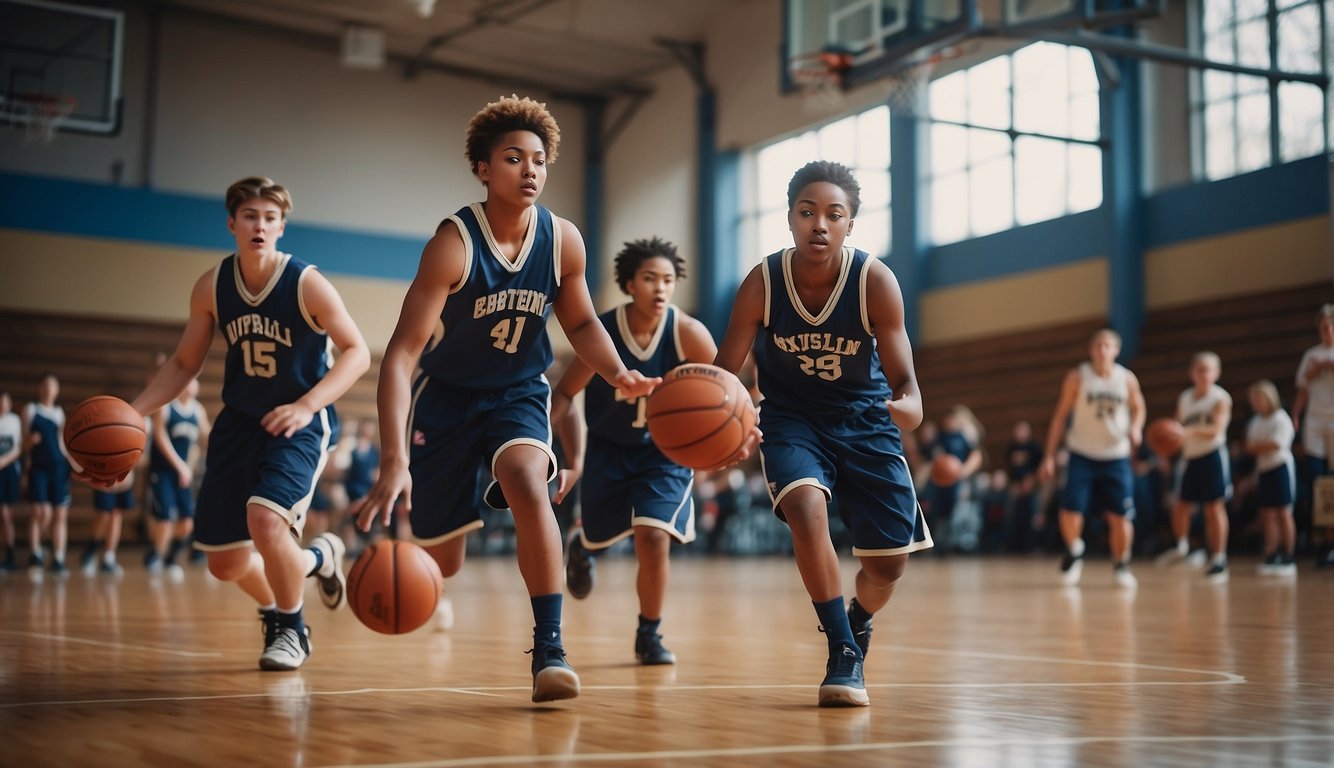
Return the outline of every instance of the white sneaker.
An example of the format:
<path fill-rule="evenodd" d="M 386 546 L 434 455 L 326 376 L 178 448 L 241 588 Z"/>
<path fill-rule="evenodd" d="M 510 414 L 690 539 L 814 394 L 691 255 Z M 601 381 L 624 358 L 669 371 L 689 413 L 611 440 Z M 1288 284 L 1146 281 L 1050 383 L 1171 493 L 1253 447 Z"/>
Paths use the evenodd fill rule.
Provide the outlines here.
<path fill-rule="evenodd" d="M 309 628 L 302 634 L 289 627 L 279 627 L 274 630 L 273 637 L 259 659 L 260 669 L 267 671 L 288 671 L 298 669 L 310 655 Z"/>
<path fill-rule="evenodd" d="M 1061 579 L 1063 584 L 1067 586 L 1074 586 L 1079 584 L 1082 574 L 1084 564 L 1083 557 L 1073 557 L 1067 554 L 1062 560 Z"/>
<path fill-rule="evenodd" d="M 1113 575 L 1114 583 L 1121 588 L 1130 589 L 1138 588 L 1138 580 L 1130 570 L 1127 564 L 1122 563 L 1114 566 Z"/>
<path fill-rule="evenodd" d="M 1192 551 L 1186 556 L 1185 561 L 1186 565 L 1196 568 L 1200 568 L 1206 565 L 1208 561 L 1208 556 L 1204 549 L 1200 548 Z"/>
<path fill-rule="evenodd" d="M 453 628 L 455 619 L 451 601 L 449 597 L 442 595 L 437 605 L 434 615 L 434 626 L 437 632 L 447 632 Z"/>
<path fill-rule="evenodd" d="M 315 537 L 310 547 L 320 549 L 324 559 L 323 565 L 315 574 L 321 600 L 325 606 L 331 610 L 339 609 L 346 602 L 346 577 L 343 567 L 345 546 L 340 537 L 326 531 Z M 325 572 L 331 573 L 326 577 Z"/>
<path fill-rule="evenodd" d="M 168 579 L 174 583 L 180 583 L 184 581 L 185 575 L 185 569 L 179 564 L 173 563 L 165 566 L 165 573 Z"/>

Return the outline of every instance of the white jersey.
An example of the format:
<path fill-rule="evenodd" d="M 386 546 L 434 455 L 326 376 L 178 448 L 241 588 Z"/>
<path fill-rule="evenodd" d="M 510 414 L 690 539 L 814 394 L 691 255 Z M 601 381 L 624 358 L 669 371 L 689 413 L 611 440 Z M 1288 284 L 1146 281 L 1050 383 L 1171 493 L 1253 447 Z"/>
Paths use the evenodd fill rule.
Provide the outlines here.
<path fill-rule="evenodd" d="M 1182 392 L 1178 399 L 1176 414 L 1178 420 L 1184 427 L 1185 438 L 1182 449 L 1183 457 L 1187 459 L 1199 458 L 1217 450 L 1226 443 L 1226 431 L 1231 412 L 1232 398 L 1225 390 L 1216 385 L 1211 385 L 1209 390 L 1201 397 L 1196 396 L 1193 387 Z M 1214 429 L 1213 412 L 1220 402 L 1227 403 L 1227 412 L 1216 434 L 1211 436 L 1200 433 Z"/>
<path fill-rule="evenodd" d="M 22 424 L 19 415 L 11 411 L 0 417 L 0 458 L 22 444 Z"/>
<path fill-rule="evenodd" d="M 1334 347 L 1318 345 L 1307 350 L 1301 359 L 1296 376 L 1296 383 L 1299 388 L 1305 387 L 1307 391 L 1307 399 L 1306 414 L 1318 418 L 1334 418 Z M 1308 380 L 1307 376 L 1309 369 L 1316 363 L 1325 363 L 1328 367 L 1319 374 Z"/>
<path fill-rule="evenodd" d="M 1107 460 L 1128 458 L 1130 454 L 1129 370 L 1116 363 L 1107 377 L 1100 377 L 1089 362 L 1084 362 L 1077 368 L 1080 381 L 1078 397 L 1073 407 L 1070 425 L 1066 435 L 1065 445 L 1071 452 L 1092 460 Z"/>
<path fill-rule="evenodd" d="M 1293 456 L 1291 449 L 1295 434 L 1294 426 L 1288 413 L 1280 408 L 1267 416 L 1256 414 L 1247 425 L 1246 441 L 1271 442 L 1278 444 L 1278 449 L 1259 454 L 1256 458 L 1258 471 L 1265 472 L 1292 462 Z"/>

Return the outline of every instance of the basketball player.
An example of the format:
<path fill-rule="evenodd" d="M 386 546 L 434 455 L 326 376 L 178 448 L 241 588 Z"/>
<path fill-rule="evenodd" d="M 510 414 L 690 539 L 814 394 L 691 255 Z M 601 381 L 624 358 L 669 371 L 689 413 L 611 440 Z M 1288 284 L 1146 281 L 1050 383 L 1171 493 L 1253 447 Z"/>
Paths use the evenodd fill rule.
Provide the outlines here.
<path fill-rule="evenodd" d="M 197 397 L 199 386 L 197 379 L 191 378 L 176 398 L 154 416 L 149 471 L 153 499 L 150 528 L 151 549 L 145 559 L 145 566 L 151 575 L 166 571 L 173 576 L 183 575 L 183 570 L 176 560 L 181 550 L 186 547 L 194 527 L 195 503 L 193 489 L 194 469 L 199 449 L 206 444 L 211 428 L 209 417 Z"/>
<path fill-rule="evenodd" d="M 22 424 L 17 414 L 12 411 L 12 400 L 9 392 L 3 390 L 0 394 L 0 524 L 3 528 L 5 550 L 3 558 L 0 562 L 0 572 L 11 572 L 16 571 L 16 537 L 13 519 L 13 508 L 20 499 L 21 476 Z"/>
<path fill-rule="evenodd" d="M 368 369 L 370 352 L 332 283 L 309 264 L 276 249 L 292 205 L 288 190 L 266 178 L 249 176 L 227 189 L 228 228 L 236 239 L 236 250 L 198 280 L 191 293 L 188 319 L 179 346 L 132 405 L 142 414 L 154 413 L 180 394 L 202 369 L 216 326 L 226 339 L 227 351 L 222 396 L 224 407 L 213 427 L 196 518 L 195 547 L 206 551 L 210 572 L 220 580 L 234 582 L 258 603 L 265 630 L 265 648 L 258 662 L 262 670 L 293 670 L 303 665 L 311 650 L 302 614 L 303 578 L 316 575 L 322 601 L 332 610 L 344 604 L 343 543 L 335 535 L 323 534 L 304 550 L 298 544 L 314 485 L 336 440 L 337 423 L 332 404 Z M 330 366 L 331 344 L 341 351 Z"/>
<path fill-rule="evenodd" d="M 41 574 L 44 562 L 41 540 L 42 532 L 49 527 L 51 532 L 52 556 L 50 568 L 56 575 L 68 575 L 65 559 L 68 531 L 67 519 L 70 500 L 70 467 L 63 442 L 64 410 L 56 403 L 60 385 L 55 375 L 47 372 L 40 379 L 38 401 L 27 405 L 23 413 L 24 443 L 29 453 L 28 499 L 32 507 L 29 530 L 31 549 L 29 572 L 35 576 Z"/>
<path fill-rule="evenodd" d="M 753 346 L 762 401 L 760 416 L 762 465 L 776 515 L 790 526 L 797 567 L 828 641 L 829 658 L 817 700 L 822 707 L 869 705 L 862 666 L 870 644 L 872 615 L 887 604 L 906 568 L 909 553 L 933 546 L 903 453 L 900 430 L 912 430 L 922 422 L 922 405 L 904 324 L 902 295 L 894 274 L 879 260 L 844 245 L 859 207 L 859 186 L 848 167 L 820 160 L 797 170 L 788 187 L 788 224 L 796 246 L 767 256 L 741 283 L 716 364 L 735 373 Z M 835 495 L 861 565 L 851 603 L 844 607 L 838 556 L 829 533 L 828 504 Z"/>
<path fill-rule="evenodd" d="M 1229 528 L 1226 505 L 1232 491 L 1229 454 L 1226 443 L 1226 435 L 1232 412 L 1232 397 L 1216 383 L 1221 373 L 1221 360 L 1213 352 L 1199 352 L 1192 356 L 1190 370 L 1192 386 L 1179 395 L 1175 417 L 1184 427 L 1184 441 L 1176 482 L 1176 502 L 1172 512 L 1172 529 L 1176 541 L 1175 558 L 1184 559 L 1189 553 L 1189 532 L 1191 514 L 1197 504 L 1203 507 L 1207 548 L 1210 554 L 1206 574 L 1208 581 L 1219 583 L 1228 580 L 1226 553 Z"/>
<path fill-rule="evenodd" d="M 939 431 L 932 444 L 932 457 L 944 454 L 950 455 L 960 460 L 960 471 L 953 481 L 947 484 L 939 484 L 928 474 L 928 494 L 931 501 L 927 510 L 931 518 L 931 525 L 936 526 L 936 535 L 943 540 L 937 542 L 941 547 L 937 552 L 947 552 L 957 545 L 955 533 L 954 511 L 959 502 L 961 489 L 966 490 L 964 482 L 980 468 L 983 462 L 983 455 L 978 446 L 982 437 L 981 427 L 972 413 L 966 406 L 960 404 L 952 407 L 941 419 Z"/>
<path fill-rule="evenodd" d="M 1115 361 L 1121 350 L 1121 336 L 1108 328 L 1094 333 L 1089 344 L 1090 360 L 1067 372 L 1049 427 L 1039 478 L 1043 483 L 1056 475 L 1056 456 L 1063 443 L 1069 454 L 1065 484 L 1059 498 L 1059 529 L 1067 551 L 1060 563 L 1064 584 L 1077 585 L 1082 574 L 1085 543 L 1082 537 L 1085 515 L 1102 510 L 1108 529 L 1115 584 L 1133 589 L 1138 583 L 1128 567 L 1133 545 L 1134 487 L 1130 454 L 1141 443 L 1146 411 L 1138 377 Z"/>
<path fill-rule="evenodd" d="M 348 502 L 348 512 L 354 516 L 358 513 L 374 483 L 380 460 L 380 452 L 375 443 L 376 424 L 369 419 L 358 425 L 355 442 L 348 454 L 348 463 L 343 475 L 343 484 Z M 369 534 L 356 531 L 363 544 L 369 542 Z"/>
<path fill-rule="evenodd" d="M 404 493 L 412 532 L 449 577 L 457 573 L 464 559 L 467 533 L 483 526 L 476 503 L 482 461 L 487 462 L 498 483 L 485 494 L 491 507 L 513 509 L 520 571 L 528 589 L 535 620 L 532 700 L 548 701 L 578 696 L 580 679 L 566 661 L 560 633 L 562 586 L 561 538 L 546 486 L 556 472 L 548 410 L 551 388 L 543 375 L 553 358 L 545 324 L 553 309 L 579 357 L 630 399 L 646 395 L 658 381 L 625 369 L 593 308 L 585 280 L 585 251 L 578 229 L 537 204 L 559 144 L 559 127 L 542 103 L 512 95 L 490 104 L 473 116 L 467 129 L 466 153 L 473 172 L 486 188 L 486 201 L 464 207 L 444 220 L 427 244 L 381 364 L 378 399 L 382 457 L 379 477 L 360 513 L 357 525 L 366 531 L 377 516 L 387 526 L 395 500 Z M 410 378 L 418 362 L 422 372 L 414 383 Z"/>
<path fill-rule="evenodd" d="M 668 460 L 651 441 L 646 426 L 647 397 L 625 400 L 577 358 L 564 373 L 553 397 L 552 418 L 571 465 L 559 473 L 555 503 L 561 502 L 582 473 L 582 525 L 571 531 L 566 551 L 566 583 L 571 595 L 583 600 L 594 586 L 594 556 L 632 534 L 639 568 L 636 584 L 640 607 L 634 650 L 639 663 L 646 665 L 673 664 L 675 655 L 663 646 L 659 630 L 670 570 L 670 542 L 689 543 L 695 539 L 693 472 Z M 673 244 L 656 238 L 627 242 L 615 259 L 615 280 L 632 300 L 598 316 L 625 366 L 657 378 L 685 362 L 711 363 L 718 349 L 705 326 L 670 304 L 678 281 L 685 277 L 684 261 Z M 584 445 L 578 408 L 572 398 L 585 389 L 588 437 Z"/>
<path fill-rule="evenodd" d="M 1255 414 L 1247 425 L 1245 449 L 1255 456 L 1258 475 L 1257 500 L 1263 525 L 1266 555 L 1258 570 L 1263 575 L 1295 575 L 1295 525 L 1293 517 L 1293 504 L 1295 496 L 1295 466 L 1291 448 L 1295 434 L 1292 420 L 1282 408 L 1277 388 L 1269 380 L 1260 380 L 1249 386 L 1248 397 Z"/>
<path fill-rule="evenodd" d="M 126 477 L 107 489 L 93 489 L 93 507 L 96 515 L 91 537 L 81 556 L 80 564 L 84 576 L 90 577 L 99 572 L 104 575 L 118 577 L 123 575 L 123 569 L 117 561 L 117 554 L 122 532 L 125 513 L 136 509 L 135 489 L 136 473 L 131 470 Z M 97 557 L 100 549 L 101 557 Z"/>
<path fill-rule="evenodd" d="M 1308 349 L 1302 356 L 1296 375 L 1297 393 L 1294 399 L 1292 417 L 1300 429 L 1307 473 L 1314 483 L 1316 479 L 1330 472 L 1334 446 L 1334 302 L 1323 305 L 1317 313 L 1316 319 L 1320 340 L 1319 344 Z M 1325 565 L 1334 565 L 1334 549 L 1330 549 L 1321 562 Z M 1310 493 L 1314 497 L 1314 485 Z"/>

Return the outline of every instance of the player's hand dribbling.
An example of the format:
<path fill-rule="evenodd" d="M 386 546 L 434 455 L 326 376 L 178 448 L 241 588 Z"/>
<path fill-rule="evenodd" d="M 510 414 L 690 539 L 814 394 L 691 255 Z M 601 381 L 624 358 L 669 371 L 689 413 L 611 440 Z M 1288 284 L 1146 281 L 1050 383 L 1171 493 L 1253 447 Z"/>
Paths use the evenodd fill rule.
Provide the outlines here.
<path fill-rule="evenodd" d="M 403 510 L 406 515 L 411 513 L 411 502 L 412 478 L 406 461 L 387 460 L 382 462 L 377 480 L 365 499 L 357 515 L 356 525 L 359 530 L 369 532 L 374 521 L 378 518 L 383 526 L 389 527 L 394 505 L 401 495 L 403 502 Z"/>
<path fill-rule="evenodd" d="M 763 440 L 763 435 L 758 426 L 753 426 L 739 450 L 735 453 L 723 464 L 703 470 L 707 472 L 714 472 L 732 467 L 748 459 Z"/>
<path fill-rule="evenodd" d="M 83 469 L 71 464 L 71 476 L 80 481 L 96 489 L 109 492 L 124 481 L 129 475 L 132 470 L 128 470 L 116 477 L 110 478 L 95 477 L 88 474 Z"/>
<path fill-rule="evenodd" d="M 260 424 L 266 431 L 275 436 L 280 435 L 289 439 L 297 431 L 305 427 L 313 420 L 314 410 L 303 405 L 300 401 L 278 406 L 265 415 Z"/>
<path fill-rule="evenodd" d="M 662 381 L 661 377 L 645 377 L 639 370 L 624 370 L 611 382 L 623 398 L 629 400 L 650 394 Z"/>

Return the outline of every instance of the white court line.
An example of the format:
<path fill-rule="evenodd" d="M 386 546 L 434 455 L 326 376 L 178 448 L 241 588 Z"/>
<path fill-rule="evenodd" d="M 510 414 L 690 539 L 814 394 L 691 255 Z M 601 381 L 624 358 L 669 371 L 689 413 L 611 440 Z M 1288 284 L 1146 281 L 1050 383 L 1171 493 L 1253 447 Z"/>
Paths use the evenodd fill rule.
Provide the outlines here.
<path fill-rule="evenodd" d="M 158 646 L 150 646 L 101 641 L 74 637 L 65 635 L 57 635 L 11 630 L 0 630 L 1 633 L 39 639 L 123 650 L 140 651 L 193 658 L 216 658 L 224 656 L 219 652 L 202 652 L 184 651 Z"/>
<path fill-rule="evenodd" d="M 299 699 L 308 696 L 339 696 L 382 693 L 455 693 L 480 696 L 500 696 L 485 689 L 429 687 L 427 688 L 395 689 L 365 688 L 334 691 L 309 691 L 296 695 L 262 692 L 230 694 L 94 699 L 0 703 L 0 709 L 12 709 L 57 706 L 123 704 L 162 702 L 187 702 L 250 699 Z M 517 690 L 530 691 L 529 686 L 493 690 Z"/>
<path fill-rule="evenodd" d="M 893 651 L 902 651 L 941 656 L 971 656 L 984 659 L 1025 662 L 1035 662 L 1045 664 L 1075 664 L 1084 666 L 1134 669 L 1191 674 L 1220 676 L 1228 683 L 1242 683 L 1246 681 L 1245 677 L 1224 671 L 1193 669 L 1130 662 L 1064 658 L 1025 655 L 951 649 L 937 649 L 894 646 Z"/>
<path fill-rule="evenodd" d="M 1258 736 L 1133 736 L 1116 735 L 1062 738 L 1018 738 L 931 740 L 838 745 L 804 744 L 722 749 L 668 750 L 647 752 L 542 754 L 484 756 L 440 760 L 368 764 L 346 764 L 323 768 L 461 768 L 472 766 L 530 765 L 547 763 L 640 761 L 682 759 L 707 759 L 725 757 L 777 756 L 885 751 L 936 747 L 993 749 L 999 747 L 1021 746 L 1034 748 L 1079 746 L 1103 743 L 1128 744 L 1187 744 L 1204 743 L 1227 744 L 1265 744 L 1334 743 L 1334 735 Z"/>

